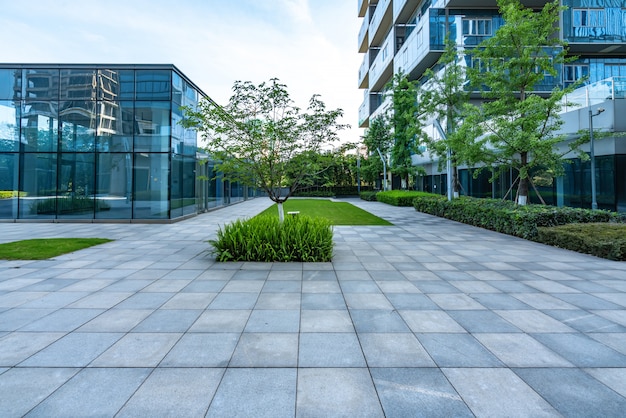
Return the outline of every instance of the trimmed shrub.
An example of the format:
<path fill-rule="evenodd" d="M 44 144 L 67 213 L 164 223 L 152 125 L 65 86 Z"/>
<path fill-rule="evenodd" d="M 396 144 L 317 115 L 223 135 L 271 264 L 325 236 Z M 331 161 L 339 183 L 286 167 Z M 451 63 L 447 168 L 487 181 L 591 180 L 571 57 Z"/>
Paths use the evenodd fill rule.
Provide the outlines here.
<path fill-rule="evenodd" d="M 448 201 L 444 198 L 424 197 L 414 199 L 413 206 L 419 211 L 443 217 L 468 224 L 527 239 L 536 240 L 538 234 L 537 227 L 548 227 L 573 223 L 581 223 L 619 221 L 618 215 L 607 211 L 540 205 L 517 206 L 514 202 L 495 199 L 485 199 L 465 197 Z"/>
<path fill-rule="evenodd" d="M 27 193 L 22 191 L 2 190 L 0 190 L 0 199 L 6 199 L 18 197 L 23 197 L 27 196 Z"/>
<path fill-rule="evenodd" d="M 311 191 L 303 191 L 294 193 L 293 197 L 334 197 L 335 195 L 332 191 L 326 190 L 315 190 Z"/>
<path fill-rule="evenodd" d="M 538 233 L 537 240 L 543 243 L 550 245 L 613 260 L 622 261 L 626 261 L 626 224 L 596 223 L 588 223 L 586 224 L 571 224 L 554 227 L 538 227 Z"/>
<path fill-rule="evenodd" d="M 277 217 L 267 216 L 262 216 L 244 220 L 238 220 L 219 228 L 216 240 L 208 241 L 213 247 L 218 261 L 248 261 L 271 262 L 325 262 L 331 260 L 333 251 L 332 228 L 328 220 L 319 218 L 314 219 L 306 216 L 287 216 L 282 224 Z"/>
<path fill-rule="evenodd" d="M 372 191 L 366 191 L 360 193 L 360 197 L 362 200 L 369 201 L 377 201 L 377 197 L 378 192 Z"/>
<path fill-rule="evenodd" d="M 441 196 L 425 192 L 413 191 L 394 190 L 392 191 L 382 191 L 377 194 L 377 200 L 380 202 L 396 206 L 413 206 L 413 201 L 416 197 L 427 196 Z"/>

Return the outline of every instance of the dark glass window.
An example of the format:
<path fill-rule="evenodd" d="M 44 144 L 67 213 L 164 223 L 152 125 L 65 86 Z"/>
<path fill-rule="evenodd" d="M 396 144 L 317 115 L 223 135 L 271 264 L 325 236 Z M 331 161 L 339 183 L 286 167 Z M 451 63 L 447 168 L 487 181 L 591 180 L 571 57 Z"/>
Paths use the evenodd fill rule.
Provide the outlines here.
<path fill-rule="evenodd" d="M 135 129 L 133 102 L 127 101 L 119 102 L 99 101 L 97 104 L 97 134 L 98 151 L 103 152 L 128 152 L 133 150 L 133 136 Z"/>
<path fill-rule="evenodd" d="M 169 215 L 169 203 L 168 199 L 169 181 L 169 154 L 163 153 L 156 154 L 140 153 L 135 153 L 134 176 L 133 219 L 168 219 Z"/>
<path fill-rule="evenodd" d="M 95 197 L 95 162 L 93 153 L 62 153 L 59 167 L 57 191 L 57 218 L 65 218 L 91 219 L 94 217 Z"/>
<path fill-rule="evenodd" d="M 122 70 L 103 69 L 98 70 L 97 79 L 98 99 L 107 101 L 132 100 L 134 91 L 134 72 L 131 70 Z"/>
<path fill-rule="evenodd" d="M 135 104 L 135 136 L 134 141 L 135 151 L 148 152 L 169 152 L 171 128 L 170 122 L 171 118 L 171 102 L 143 102 L 137 101 Z"/>
<path fill-rule="evenodd" d="M 171 86 L 171 71 L 165 70 L 136 70 L 136 100 L 170 100 Z"/>
<path fill-rule="evenodd" d="M 61 134 L 62 150 L 67 151 L 76 151 L 80 152 L 93 151 L 95 147 L 96 119 L 96 101 L 67 101 L 61 103 L 59 111 L 59 116 L 61 124 Z"/>
<path fill-rule="evenodd" d="M 57 187 L 56 181 L 57 177 L 57 153 L 23 153 L 20 166 L 20 190 L 25 194 L 19 198 L 19 218 L 56 218 L 57 203 L 56 199 Z"/>
<path fill-rule="evenodd" d="M 19 151 L 20 120 L 21 106 L 21 102 L 5 101 L 0 100 L 0 151 Z"/>
<path fill-rule="evenodd" d="M 25 70 L 23 74 L 23 98 L 30 99 L 49 100 L 56 101 L 59 97 L 59 90 L 60 86 L 59 79 L 59 70 L 35 69 Z"/>
<path fill-rule="evenodd" d="M 96 70 L 78 69 L 74 69 L 70 70 L 61 70 L 61 85 L 60 96 L 62 100 L 71 99 L 69 100 L 76 99 L 88 100 L 96 98 L 96 90 L 97 86 L 96 75 Z"/>
<path fill-rule="evenodd" d="M 18 189 L 19 191 L 18 182 L 19 154 L 15 153 L 0 153 L 0 219 L 14 219 L 17 217 Z"/>
<path fill-rule="evenodd" d="M 57 150 L 58 140 L 58 106 L 57 102 L 51 101 L 26 101 L 22 109 L 21 116 L 21 137 L 25 152 L 53 152 Z"/>
<path fill-rule="evenodd" d="M 95 217 L 99 219 L 130 219 L 132 212 L 132 204 L 131 200 L 132 192 L 132 153 L 99 153 L 97 159 L 97 163 Z"/>

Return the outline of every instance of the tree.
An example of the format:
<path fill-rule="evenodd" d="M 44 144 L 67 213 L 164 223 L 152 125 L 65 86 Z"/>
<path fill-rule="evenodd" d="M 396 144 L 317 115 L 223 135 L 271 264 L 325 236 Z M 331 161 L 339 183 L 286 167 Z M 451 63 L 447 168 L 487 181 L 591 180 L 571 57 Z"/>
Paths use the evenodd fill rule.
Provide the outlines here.
<path fill-rule="evenodd" d="M 408 77 L 402 73 L 394 74 L 392 81 L 388 84 L 388 88 L 393 100 L 393 105 L 390 109 L 390 113 L 389 117 L 393 128 L 393 144 L 391 148 L 391 171 L 395 174 L 399 175 L 405 182 L 407 189 L 409 186 L 409 180 L 411 175 L 416 173 L 417 169 L 413 164 L 411 155 L 419 153 L 417 141 L 418 135 L 421 130 L 421 126 L 417 102 L 417 89 L 415 81 L 409 81 Z"/>
<path fill-rule="evenodd" d="M 311 152 L 319 152 L 323 146 L 338 139 L 337 132 L 349 126 L 337 122 L 344 112 L 340 109 L 328 110 L 317 94 L 311 97 L 307 110 L 303 111 L 294 105 L 285 85 L 280 83 L 277 78 L 257 85 L 250 82 L 236 81 L 233 86 L 233 93 L 227 105 L 222 107 L 209 99 L 202 99 L 196 110 L 186 106 L 183 126 L 197 128 L 206 142 L 206 149 L 218 162 L 218 169 L 224 173 L 225 178 L 264 190 L 272 201 L 277 203 L 280 220 L 284 220 L 283 204 L 300 186 L 303 179 L 312 172 L 319 169 L 311 159 L 299 157 Z M 286 193 L 281 189 L 288 185 Z"/>
<path fill-rule="evenodd" d="M 468 70 L 472 85 L 482 90 L 482 97 L 486 100 L 480 108 L 475 108 L 467 117 L 466 123 L 470 123 L 473 128 L 480 126 L 484 134 L 484 140 L 488 144 L 483 155 L 483 161 L 487 166 L 496 167 L 502 165 L 510 166 L 517 170 L 519 183 L 517 203 L 523 205 L 527 203 L 529 179 L 532 170 L 540 167 L 558 174 L 563 170 L 563 159 L 555 147 L 564 137 L 556 133 L 563 123 L 558 114 L 562 106 L 562 99 L 573 87 L 565 89 L 557 87 L 542 95 L 536 92 L 547 77 L 556 77 L 561 65 L 568 61 L 565 46 L 558 36 L 558 21 L 562 8 L 557 1 L 549 2 L 538 12 L 525 7 L 517 0 L 497 0 L 500 10 L 505 22 L 491 38 L 487 39 L 471 52 L 473 65 Z"/>
<path fill-rule="evenodd" d="M 440 167 L 447 162 L 451 163 L 452 173 L 452 188 L 455 197 L 459 195 L 460 187 L 458 176 L 458 166 L 465 163 L 472 164 L 475 158 L 476 151 L 480 151 L 480 145 L 463 127 L 465 106 L 470 106 L 469 101 L 470 95 L 467 87 L 468 81 L 464 65 L 460 65 L 461 56 L 454 41 L 448 38 L 444 52 L 434 67 L 426 71 L 424 75 L 427 80 L 420 92 L 419 102 L 424 112 L 433 117 L 440 123 L 445 124 L 445 138 L 436 140 L 427 135 L 423 135 L 423 140 L 427 145 L 430 151 L 438 157 Z"/>
<path fill-rule="evenodd" d="M 373 119 L 370 123 L 369 129 L 367 130 L 363 139 L 363 143 L 367 148 L 367 153 L 368 157 L 362 165 L 361 172 L 365 181 L 371 183 L 375 183 L 380 177 L 380 173 L 383 172 L 383 164 L 379 156 L 378 151 L 385 157 L 391 148 L 393 139 L 390 126 L 384 117 L 380 116 Z"/>

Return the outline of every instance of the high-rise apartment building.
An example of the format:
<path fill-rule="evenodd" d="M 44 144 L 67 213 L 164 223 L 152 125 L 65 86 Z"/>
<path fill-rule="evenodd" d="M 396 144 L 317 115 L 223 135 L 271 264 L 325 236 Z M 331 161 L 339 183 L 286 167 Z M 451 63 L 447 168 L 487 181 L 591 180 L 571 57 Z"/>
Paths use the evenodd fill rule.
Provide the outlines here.
<path fill-rule="evenodd" d="M 420 79 L 425 70 L 435 65 L 442 53 L 447 35 L 460 47 L 471 48 L 492 35 L 504 22 L 494 0 L 358 0 L 358 16 L 362 18 L 362 24 L 358 37 L 358 51 L 363 54 L 363 61 L 358 74 L 358 87 L 364 91 L 364 99 L 359 110 L 359 126 L 367 129 L 371 120 L 387 111 L 390 99 L 385 99 L 385 87 L 395 73 L 402 72 L 414 80 Z M 553 86 L 568 85 L 580 79 L 586 79 L 585 85 L 570 99 L 579 102 L 580 107 L 568 109 L 562 116 L 564 120 L 563 133 L 574 135 L 579 131 L 589 128 L 588 110 L 602 108 L 603 112 L 593 119 L 593 127 L 612 132 L 626 132 L 626 95 L 626 0 L 560 0 L 565 9 L 561 14 L 559 36 L 569 44 L 569 55 L 578 58 L 560 68 L 558 77 L 546 77 L 540 89 L 549 92 Z M 626 138 L 618 135 L 597 141 L 595 148 L 599 206 L 606 209 L 626 211 Z M 572 164 L 567 164 L 565 176 L 543 185 L 551 204 L 589 207 L 591 203 L 590 192 L 591 175 L 589 162 L 577 160 L 572 154 Z M 476 196 L 503 197 L 513 180 L 507 175 L 492 183 L 488 182 L 489 172 L 474 179 L 469 168 L 463 168 L 459 174 L 465 193 Z M 414 156 L 414 164 L 423 166 L 428 174 L 415 180 L 418 189 L 446 193 L 446 174 L 439 171 L 438 164 L 426 153 L 422 156 Z M 540 8 L 546 4 L 545 0 L 521 1 L 525 6 Z M 466 65 L 472 65 L 471 59 L 466 59 Z"/>

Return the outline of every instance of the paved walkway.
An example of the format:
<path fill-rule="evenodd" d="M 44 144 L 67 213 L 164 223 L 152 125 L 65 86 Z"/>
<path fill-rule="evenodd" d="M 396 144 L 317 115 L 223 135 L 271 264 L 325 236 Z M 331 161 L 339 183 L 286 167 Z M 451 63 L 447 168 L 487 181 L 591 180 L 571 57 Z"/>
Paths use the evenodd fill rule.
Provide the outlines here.
<path fill-rule="evenodd" d="M 258 213 L 270 204 L 267 199 L 256 199 L 171 225 L 53 224 L 0 224 L 0 242 L 33 237 L 91 236 L 112 238 L 116 241 L 46 261 L 0 261 L 0 416 L 138 416 L 283 417 L 546 416 L 623 417 L 626 412 L 626 265 L 537 244 L 395 207 L 356 200 L 350 201 L 393 222 L 395 227 L 335 227 L 336 255 L 332 263 L 214 263 L 205 241 L 215 236 L 217 225 L 233 219 Z"/>

